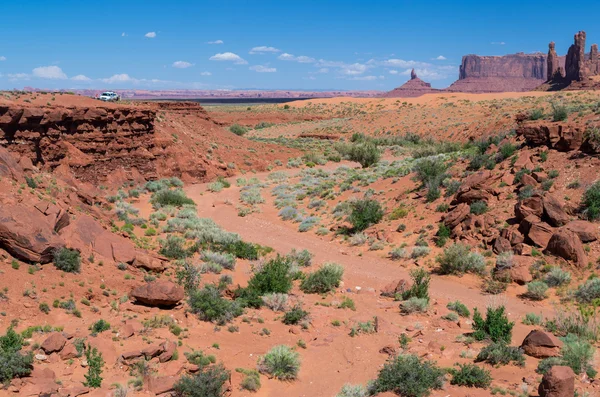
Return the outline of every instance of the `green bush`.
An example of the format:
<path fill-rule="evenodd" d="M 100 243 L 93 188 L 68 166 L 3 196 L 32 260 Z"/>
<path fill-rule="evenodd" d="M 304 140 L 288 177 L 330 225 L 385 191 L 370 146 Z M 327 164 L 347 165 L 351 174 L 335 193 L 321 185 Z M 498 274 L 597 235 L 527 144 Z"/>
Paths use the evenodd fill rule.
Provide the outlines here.
<path fill-rule="evenodd" d="M 191 292 L 188 301 L 191 312 L 197 314 L 201 320 L 206 321 L 215 322 L 219 324 L 223 324 L 242 314 L 244 310 L 238 302 L 228 300 L 221 296 L 221 292 L 216 285 L 208 284 L 201 289 Z"/>
<path fill-rule="evenodd" d="M 544 281 L 536 280 L 527 284 L 527 290 L 526 295 L 529 299 L 536 300 L 544 300 L 547 296 L 548 285 Z"/>
<path fill-rule="evenodd" d="M 94 347 L 88 346 L 85 352 L 86 359 L 88 363 L 88 372 L 84 376 L 86 380 L 84 383 L 85 386 L 92 388 L 100 388 L 103 379 L 101 375 L 103 371 L 102 369 L 105 363 L 101 353 Z"/>
<path fill-rule="evenodd" d="M 546 284 L 552 287 L 556 287 L 564 285 L 569 284 L 571 280 L 571 273 L 567 271 L 562 270 L 559 266 L 553 266 L 550 270 L 546 275 L 545 280 Z"/>
<path fill-rule="evenodd" d="M 579 286 L 575 292 L 575 296 L 578 302 L 583 303 L 590 303 L 596 299 L 600 298 L 600 278 L 594 278 L 587 281 L 583 284 Z"/>
<path fill-rule="evenodd" d="M 470 312 L 467 306 L 457 300 L 458 301 L 450 302 L 446 305 L 448 309 L 454 311 L 459 315 L 462 317 L 469 318 L 470 316 Z"/>
<path fill-rule="evenodd" d="M 563 361 L 561 357 L 550 357 L 540 360 L 539 362 L 536 371 L 537 372 L 541 374 L 545 374 L 554 366 L 561 366 L 563 365 Z"/>
<path fill-rule="evenodd" d="M 292 249 L 290 253 L 285 256 L 290 260 L 293 265 L 300 267 L 306 267 L 310 266 L 312 261 L 313 255 L 309 251 L 305 249 L 300 251 L 295 250 L 297 249 Z"/>
<path fill-rule="evenodd" d="M 0 336 L 0 384 L 7 383 L 11 381 L 14 378 L 26 376 L 30 374 L 32 370 L 33 357 L 32 353 L 22 354 L 20 351 L 23 344 L 23 337 L 16 333 L 12 327 L 10 327 L 5 335 Z"/>
<path fill-rule="evenodd" d="M 476 252 L 470 252 L 470 247 L 462 244 L 454 244 L 444 250 L 442 254 L 435 259 L 439 264 L 438 270 L 440 274 L 455 274 L 460 275 L 468 272 L 482 275 L 485 271 L 485 261 L 482 255 Z"/>
<path fill-rule="evenodd" d="M 594 220 L 600 219 L 600 181 L 597 181 L 589 187 L 585 192 L 582 198 L 582 205 L 583 213 L 587 219 Z"/>
<path fill-rule="evenodd" d="M 535 313 L 527 313 L 522 321 L 523 324 L 528 325 L 541 325 L 542 323 L 542 316 Z"/>
<path fill-rule="evenodd" d="M 535 109 L 530 112 L 529 117 L 530 120 L 537 120 L 542 119 L 544 118 L 544 114 L 543 109 L 541 109 L 537 108 L 539 109 Z"/>
<path fill-rule="evenodd" d="M 444 223 L 440 223 L 438 227 L 438 230 L 436 234 L 435 241 L 436 246 L 441 247 L 443 247 L 451 236 L 451 230 Z"/>
<path fill-rule="evenodd" d="M 190 255 L 189 250 L 184 247 L 185 241 L 182 237 L 172 235 L 168 235 L 166 240 L 160 240 L 161 246 L 159 253 L 167 258 L 176 259 L 184 259 Z"/>
<path fill-rule="evenodd" d="M 428 292 L 430 281 L 430 276 L 425 269 L 419 268 L 410 271 L 410 275 L 413 281 L 412 286 L 407 290 L 402 293 L 402 300 L 408 300 L 414 297 L 429 300 Z"/>
<path fill-rule="evenodd" d="M 521 367 L 525 365 L 525 359 L 522 350 L 517 347 L 508 346 L 504 341 L 498 341 L 484 347 L 479 353 L 474 362 L 485 362 L 494 366 L 507 365 L 511 363 Z"/>
<path fill-rule="evenodd" d="M 309 314 L 308 312 L 302 309 L 300 305 L 296 305 L 285 313 L 283 317 L 282 322 L 287 325 L 296 325 L 307 318 Z"/>
<path fill-rule="evenodd" d="M 579 338 L 575 335 L 570 334 L 563 338 L 563 346 L 561 349 L 561 353 L 563 365 L 569 366 L 577 374 L 585 373 L 590 377 L 595 377 L 596 371 L 594 368 L 594 347 L 587 341 Z"/>
<path fill-rule="evenodd" d="M 235 267 L 235 258 L 232 254 L 228 253 L 221 253 L 210 251 L 203 251 L 201 254 L 201 258 L 204 262 L 217 264 L 223 268 L 230 270 L 233 270 Z"/>
<path fill-rule="evenodd" d="M 450 382 L 453 385 L 471 387 L 486 389 L 490 386 L 492 379 L 490 372 L 474 364 L 458 364 L 460 368 L 451 370 L 452 378 Z"/>
<path fill-rule="evenodd" d="M 62 271 L 72 273 L 79 273 L 80 271 L 81 259 L 79 251 L 71 249 L 65 248 L 60 248 L 55 250 L 53 254 L 53 261 L 56 268 Z"/>
<path fill-rule="evenodd" d="M 514 326 L 514 322 L 509 322 L 509 321 L 505 313 L 505 306 L 500 306 L 496 308 L 488 307 L 485 320 L 482 318 L 477 308 L 474 309 L 473 320 L 473 324 L 472 326 L 475 331 L 473 335 L 477 340 L 489 339 L 495 342 L 501 342 L 510 343 L 512 335 L 512 329 Z"/>
<path fill-rule="evenodd" d="M 198 372 L 192 375 L 184 375 L 174 386 L 174 397 L 224 397 L 226 393 L 225 383 L 229 381 L 230 377 L 230 372 L 221 364 L 205 367 Z"/>
<path fill-rule="evenodd" d="M 509 158 L 514 154 L 517 148 L 518 147 L 510 143 L 506 143 L 502 145 L 501 145 L 499 149 L 499 153 L 500 157 L 499 161 Z"/>
<path fill-rule="evenodd" d="M 253 275 L 248 284 L 248 289 L 260 296 L 270 293 L 287 293 L 291 290 L 292 286 L 291 264 L 290 260 L 278 254 L 277 257 L 272 259 L 267 262 L 257 271 Z"/>
<path fill-rule="evenodd" d="M 402 313 L 410 314 L 415 313 L 423 313 L 427 311 L 429 303 L 429 299 L 423 298 L 412 297 L 407 300 L 400 303 L 400 308 Z"/>
<path fill-rule="evenodd" d="M 185 192 L 181 189 L 169 190 L 171 189 L 164 189 L 156 192 L 152 194 L 151 198 L 151 202 L 155 208 L 159 208 L 165 206 L 170 206 L 181 207 L 184 205 L 195 205 L 194 201 L 186 196 Z"/>
<path fill-rule="evenodd" d="M 230 132 L 231 132 L 239 136 L 242 136 L 246 134 L 247 130 L 248 129 L 238 124 L 234 124 L 229 127 Z"/>
<path fill-rule="evenodd" d="M 488 211 L 488 207 L 486 202 L 484 201 L 476 201 L 470 204 L 470 213 L 476 215 L 481 215 L 487 212 Z"/>
<path fill-rule="evenodd" d="M 432 390 L 442 388 L 444 381 L 444 371 L 436 366 L 435 362 L 429 361 L 424 361 L 416 355 L 400 355 L 388 361 L 380 371 L 377 378 L 369 387 L 369 391 L 372 396 L 378 393 L 392 392 L 403 397 L 424 397 L 429 395 Z"/>
<path fill-rule="evenodd" d="M 236 372 L 241 372 L 244 376 L 243 380 L 240 383 L 240 387 L 245 390 L 255 392 L 259 390 L 261 386 L 260 377 L 260 373 L 255 370 L 251 370 L 240 368 L 236 368 Z"/>
<path fill-rule="evenodd" d="M 111 327 L 109 323 L 103 319 L 100 319 L 92 324 L 90 327 L 90 331 L 91 330 L 93 335 L 109 330 Z"/>
<path fill-rule="evenodd" d="M 306 276 L 299 286 L 301 290 L 306 293 L 326 293 L 331 291 L 338 287 L 340 284 L 344 271 L 343 267 L 334 263 L 325 263 L 322 267 Z"/>
<path fill-rule="evenodd" d="M 335 396 L 338 397 L 368 397 L 369 395 L 367 390 L 364 386 L 360 385 L 357 385 L 345 384 L 342 388 L 340 392 Z"/>
<path fill-rule="evenodd" d="M 558 105 L 552 102 L 553 120 L 554 122 L 561 121 L 565 121 L 568 119 L 569 113 L 567 107 L 563 105 Z"/>
<path fill-rule="evenodd" d="M 280 380 L 292 380 L 296 379 L 300 368 L 300 361 L 299 354 L 286 345 L 279 345 L 274 347 L 266 354 L 259 359 L 258 366 L 259 371 L 270 375 Z"/>
<path fill-rule="evenodd" d="M 427 182 L 435 182 L 439 185 L 444 178 L 446 172 L 448 167 L 443 158 L 439 157 L 428 157 L 426 158 L 422 158 L 415 162 L 413 169 L 416 175 L 416 179 L 421 182 L 423 186 L 426 186 Z"/>
<path fill-rule="evenodd" d="M 350 203 L 351 208 L 351 212 L 347 220 L 352 224 L 355 231 L 362 231 L 375 224 L 381 221 L 384 215 L 384 212 L 381 205 L 377 200 L 369 199 L 360 199 Z"/>
<path fill-rule="evenodd" d="M 347 156 L 349 160 L 354 161 L 360 163 L 363 168 L 367 168 L 375 164 L 379 161 L 381 157 L 381 152 L 374 143 L 367 142 L 355 144 L 350 146 Z"/>

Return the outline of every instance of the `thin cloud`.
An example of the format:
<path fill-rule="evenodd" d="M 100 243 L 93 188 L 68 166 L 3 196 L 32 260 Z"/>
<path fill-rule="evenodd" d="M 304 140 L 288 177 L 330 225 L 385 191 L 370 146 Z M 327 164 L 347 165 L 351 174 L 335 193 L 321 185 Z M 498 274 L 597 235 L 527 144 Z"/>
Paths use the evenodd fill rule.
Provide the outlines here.
<path fill-rule="evenodd" d="M 434 60 L 446 60 L 447 58 L 442 55 L 437 56 L 439 57 L 434 58 Z"/>
<path fill-rule="evenodd" d="M 82 74 L 78 75 L 77 75 L 71 78 L 71 80 L 76 81 L 85 82 L 90 81 L 92 80 L 88 77 Z"/>
<path fill-rule="evenodd" d="M 365 81 L 372 81 L 383 78 L 383 76 L 377 76 L 369 75 L 367 76 L 359 76 L 350 78 L 350 80 Z"/>
<path fill-rule="evenodd" d="M 127 36 L 125 32 L 124 31 L 121 35 L 121 37 L 126 37 Z"/>
<path fill-rule="evenodd" d="M 502 41 L 498 42 L 492 42 L 489 44 L 496 45 L 505 45 L 506 43 Z"/>
<path fill-rule="evenodd" d="M 431 66 L 431 64 L 412 60 L 408 60 L 398 59 L 392 58 L 394 59 L 389 59 L 380 61 L 372 59 L 367 62 L 368 65 L 372 65 L 388 67 L 405 68 L 426 67 Z"/>
<path fill-rule="evenodd" d="M 7 74 L 7 78 L 8 77 L 10 81 L 23 80 L 29 80 L 31 76 L 25 73 L 17 73 L 15 74 Z"/>
<path fill-rule="evenodd" d="M 214 45 L 224 44 L 223 40 L 217 40 L 213 41 L 208 41 L 207 44 Z"/>
<path fill-rule="evenodd" d="M 257 47 L 253 47 L 249 52 L 249 54 L 256 54 L 273 53 L 277 53 L 282 51 L 278 49 L 273 47 L 267 46 L 259 46 Z"/>
<path fill-rule="evenodd" d="M 419 69 L 415 69 L 416 74 L 422 79 L 426 81 L 431 80 L 443 80 L 451 76 L 447 73 L 449 70 L 438 68 L 439 69 L 424 68 Z M 407 69 L 400 74 L 410 76 L 412 72 L 412 69 Z"/>
<path fill-rule="evenodd" d="M 200 75 L 203 76 L 211 76 L 212 74 L 211 72 L 205 71 L 203 72 L 201 72 Z"/>
<path fill-rule="evenodd" d="M 157 36 L 156 32 L 149 32 L 145 34 L 145 37 L 148 38 L 155 38 Z"/>
<path fill-rule="evenodd" d="M 4 56 L 0 56 L 0 61 L 5 61 L 8 59 Z"/>
<path fill-rule="evenodd" d="M 182 69 L 188 68 L 193 66 L 193 64 L 185 61 L 177 61 L 172 64 L 172 67 Z"/>
<path fill-rule="evenodd" d="M 395 75 L 399 73 L 397 70 L 389 70 L 389 74 L 391 74 Z"/>
<path fill-rule="evenodd" d="M 261 65 L 257 65 L 249 67 L 249 69 L 260 73 L 273 73 L 277 71 L 277 69 L 275 68 L 265 66 Z"/>
<path fill-rule="evenodd" d="M 293 61 L 301 63 L 314 63 L 316 60 L 314 58 L 306 56 L 295 56 L 292 54 L 286 53 L 284 53 L 278 56 L 279 61 L 280 60 L 287 61 Z"/>
<path fill-rule="evenodd" d="M 223 53 L 218 53 L 210 57 L 209 60 L 214 61 L 226 61 L 233 62 L 236 64 L 247 64 L 248 62 L 235 53 L 230 52 L 227 52 Z"/>
<path fill-rule="evenodd" d="M 32 73 L 34 77 L 46 79 L 67 79 L 67 75 L 63 72 L 61 68 L 57 66 L 44 66 L 33 69 Z"/>

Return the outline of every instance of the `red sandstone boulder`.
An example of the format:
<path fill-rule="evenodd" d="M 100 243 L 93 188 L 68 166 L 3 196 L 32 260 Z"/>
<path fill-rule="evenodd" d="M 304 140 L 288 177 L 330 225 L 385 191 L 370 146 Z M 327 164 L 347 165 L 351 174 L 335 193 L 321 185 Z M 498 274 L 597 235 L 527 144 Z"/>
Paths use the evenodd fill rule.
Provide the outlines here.
<path fill-rule="evenodd" d="M 525 354 L 540 359 L 550 357 L 555 357 L 560 356 L 560 350 L 563 344 L 559 339 L 552 334 L 541 330 L 533 330 L 524 339 L 521 346 Z"/>
<path fill-rule="evenodd" d="M 542 199 L 543 205 L 544 217 L 552 226 L 559 227 L 564 225 L 570 221 L 570 219 L 563 209 L 561 204 L 554 196 L 550 194 L 546 194 Z"/>
<path fill-rule="evenodd" d="M 497 237 L 494 241 L 492 248 L 494 253 L 499 254 L 505 252 L 511 251 L 512 249 L 510 242 L 510 241 L 502 237 Z"/>
<path fill-rule="evenodd" d="M 538 388 L 539 397 L 573 397 L 575 394 L 575 389 L 574 385 L 575 379 L 575 375 L 572 369 L 566 366 L 553 366 L 544 376 Z"/>
<path fill-rule="evenodd" d="M 161 272 L 165 270 L 165 266 L 162 261 L 147 254 L 139 251 L 135 253 L 135 258 L 132 264 L 132 266 L 137 268 L 141 268 L 145 270 L 156 272 Z"/>
<path fill-rule="evenodd" d="M 3 248 L 16 258 L 24 261 L 44 264 L 53 260 L 53 251 L 65 245 L 63 240 L 56 235 L 54 231 L 54 223 L 50 222 L 48 218 L 38 211 L 29 206 L 22 204 L 13 204 L 3 203 L 0 206 L 0 248 Z"/>
<path fill-rule="evenodd" d="M 527 174 L 525 174 L 521 177 L 520 183 L 524 186 L 533 186 L 533 187 L 537 186 L 537 181 L 531 176 Z"/>
<path fill-rule="evenodd" d="M 177 347 L 177 344 L 173 342 L 169 341 L 165 341 L 162 345 L 163 351 L 158 357 L 160 363 L 164 363 L 165 362 L 170 361 L 174 354 Z"/>
<path fill-rule="evenodd" d="M 162 376 L 158 377 L 148 377 L 144 380 L 148 390 L 149 391 L 157 395 L 163 394 L 173 390 L 175 383 L 180 379 L 175 376 Z"/>
<path fill-rule="evenodd" d="M 67 341 L 65 337 L 61 334 L 57 332 L 54 332 L 47 338 L 43 342 L 40 347 L 46 354 L 48 354 L 62 350 L 65 345 Z"/>
<path fill-rule="evenodd" d="M 22 168 L 12 155 L 4 148 L 0 147 L 0 177 L 6 177 L 20 183 L 24 182 L 24 177 Z"/>
<path fill-rule="evenodd" d="M 169 281 L 156 281 L 139 286 L 133 289 L 130 295 L 138 302 L 153 306 L 173 306 L 180 302 L 184 297 L 184 291 L 182 287 Z"/>
<path fill-rule="evenodd" d="M 520 221 L 524 219 L 530 215 L 534 215 L 539 218 L 541 218 L 543 213 L 543 206 L 542 199 L 539 195 L 534 195 L 534 196 L 517 202 L 514 207 L 516 218 Z"/>
<path fill-rule="evenodd" d="M 524 169 L 533 170 L 534 166 L 531 160 L 531 155 L 529 151 L 527 150 L 521 150 L 518 155 L 517 159 L 513 165 L 513 169 L 517 170 Z M 527 175 L 526 173 L 524 176 Z"/>
<path fill-rule="evenodd" d="M 444 216 L 444 223 L 448 228 L 453 229 L 461 223 L 470 213 L 470 209 L 469 205 L 465 203 L 461 203 L 454 208 L 448 213 Z"/>
<path fill-rule="evenodd" d="M 66 360 L 73 359 L 79 356 L 79 354 L 75 346 L 71 343 L 66 343 L 65 345 L 60 352 L 59 355 L 62 360 Z"/>
<path fill-rule="evenodd" d="M 538 222 L 533 224 L 532 224 L 527 235 L 533 244 L 538 247 L 545 248 L 548 244 L 553 234 L 553 230 L 550 225 L 544 222 Z"/>
<path fill-rule="evenodd" d="M 387 297 L 394 297 L 398 294 L 401 294 L 409 288 L 409 282 L 403 279 L 399 279 L 392 282 L 384 287 L 381 291 L 381 295 Z"/>
<path fill-rule="evenodd" d="M 565 228 L 572 231 L 577 234 L 583 243 L 591 242 L 597 240 L 598 232 L 598 227 L 593 223 L 581 220 L 576 220 L 566 224 Z"/>
<path fill-rule="evenodd" d="M 574 261 L 578 266 L 582 267 L 587 264 L 587 258 L 580 239 L 578 235 L 574 232 L 565 228 L 561 228 L 553 234 L 546 248 L 546 251 L 551 254 L 561 257 L 567 260 Z"/>

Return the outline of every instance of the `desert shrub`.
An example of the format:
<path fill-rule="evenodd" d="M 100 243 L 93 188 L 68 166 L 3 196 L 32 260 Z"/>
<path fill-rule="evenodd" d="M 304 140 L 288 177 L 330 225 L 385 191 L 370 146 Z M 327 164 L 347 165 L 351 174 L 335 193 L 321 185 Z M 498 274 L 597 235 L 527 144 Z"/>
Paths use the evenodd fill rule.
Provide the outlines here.
<path fill-rule="evenodd" d="M 313 255 L 306 249 L 299 251 L 295 250 L 297 249 L 292 249 L 290 253 L 285 256 L 291 261 L 292 265 L 295 265 L 299 267 L 306 267 L 310 266 L 312 261 Z"/>
<path fill-rule="evenodd" d="M 223 268 L 230 270 L 233 270 L 235 267 L 235 258 L 232 254 L 228 253 L 221 253 L 210 251 L 203 251 L 201 255 L 201 259 L 206 262 L 213 263 L 217 264 Z"/>
<path fill-rule="evenodd" d="M 400 303 L 400 308 L 403 313 L 409 314 L 419 312 L 417 313 L 422 313 L 426 312 L 428 308 L 429 300 L 425 298 L 412 297 L 407 300 Z"/>
<path fill-rule="evenodd" d="M 160 240 L 161 246 L 159 253 L 167 258 L 176 259 L 183 259 L 189 256 L 190 252 L 184 247 L 185 241 L 182 237 L 172 235 L 168 235 L 166 240 Z"/>
<path fill-rule="evenodd" d="M 514 154 L 517 148 L 518 147 L 510 143 L 505 143 L 499 147 L 499 161 L 509 158 Z"/>
<path fill-rule="evenodd" d="M 195 205 L 194 201 L 186 196 L 185 192 L 181 189 L 164 189 L 153 193 L 150 200 L 154 207 L 158 208 L 166 206 L 182 207 L 184 205 Z"/>
<path fill-rule="evenodd" d="M 440 223 L 438 227 L 438 231 L 436 233 L 435 242 L 436 246 L 441 247 L 443 247 L 451 236 L 451 232 L 450 228 L 445 225 L 444 223 Z"/>
<path fill-rule="evenodd" d="M 485 271 L 485 261 L 482 255 L 476 252 L 470 252 L 470 248 L 466 245 L 460 244 L 454 244 L 444 250 L 442 254 L 435 259 L 439 265 L 438 270 L 440 274 L 463 274 L 468 272 L 482 275 Z"/>
<path fill-rule="evenodd" d="M 597 181 L 589 187 L 584 193 L 582 200 L 582 207 L 584 216 L 588 219 L 592 220 L 596 220 L 600 218 L 600 181 Z"/>
<path fill-rule="evenodd" d="M 298 211 L 296 208 L 290 207 L 284 207 L 279 211 L 278 216 L 279 216 L 284 220 L 293 220 L 298 218 Z"/>
<path fill-rule="evenodd" d="M 457 180 L 453 180 L 445 179 L 444 181 L 444 185 L 446 188 L 445 196 L 448 197 L 452 196 L 457 192 L 460 187 L 462 183 L 461 182 Z"/>
<path fill-rule="evenodd" d="M 408 214 L 408 210 L 404 205 L 400 205 L 393 210 L 392 211 L 388 216 L 389 221 L 390 220 L 397 220 L 403 218 L 405 218 Z"/>
<path fill-rule="evenodd" d="M 286 311 L 282 319 L 282 322 L 287 325 L 296 325 L 303 321 L 308 317 L 309 313 L 302 309 L 300 305 L 296 305 L 290 309 L 291 310 Z"/>
<path fill-rule="evenodd" d="M 271 127 L 275 125 L 275 123 L 268 122 L 264 122 L 264 121 L 262 122 L 258 122 L 260 123 L 256 124 L 254 128 L 256 129 L 260 129 L 267 128 Z"/>
<path fill-rule="evenodd" d="M 440 318 L 450 321 L 455 322 L 457 322 L 459 319 L 458 313 L 450 312 L 445 315 Z"/>
<path fill-rule="evenodd" d="M 103 371 L 102 369 L 105 363 L 101 353 L 95 347 L 93 348 L 88 345 L 85 354 L 88 365 L 88 372 L 84 376 L 86 380 L 83 385 L 92 388 L 100 388 L 103 379 L 101 375 Z"/>
<path fill-rule="evenodd" d="M 554 366 L 559 366 L 563 365 L 563 361 L 561 357 L 550 357 L 540 360 L 539 362 L 536 371 L 537 372 L 541 374 L 545 374 Z"/>
<path fill-rule="evenodd" d="M 26 376 L 30 374 L 32 370 L 33 357 L 32 353 L 22 354 L 20 351 L 23 345 L 23 337 L 16 333 L 12 327 L 9 327 L 5 335 L 0 336 L 0 384 L 6 383 L 10 382 L 13 378 Z"/>
<path fill-rule="evenodd" d="M 571 367 L 576 374 L 586 373 L 590 377 L 595 377 L 596 373 L 593 362 L 594 354 L 594 347 L 587 341 L 579 338 L 575 335 L 570 334 L 563 338 L 563 347 L 561 348 L 562 364 Z"/>
<path fill-rule="evenodd" d="M 600 298 L 600 278 L 594 278 L 587 281 L 583 284 L 579 286 L 575 292 L 575 296 L 578 302 L 583 303 L 590 303 L 596 299 Z"/>
<path fill-rule="evenodd" d="M 404 397 L 424 397 L 429 395 L 432 390 L 442 388 L 444 381 L 444 371 L 436 366 L 435 362 L 429 361 L 424 361 L 416 355 L 400 355 L 388 361 L 380 371 L 377 377 L 370 386 L 369 389 L 371 395 L 379 393 L 391 392 Z"/>
<path fill-rule="evenodd" d="M 363 386 L 361 385 L 357 385 L 345 384 L 340 391 L 336 396 L 337 397 L 368 397 L 368 393 L 367 389 Z"/>
<path fill-rule="evenodd" d="M 230 132 L 231 132 L 239 136 L 242 136 L 246 134 L 247 130 L 248 129 L 238 124 L 234 124 L 229 127 Z"/>
<path fill-rule="evenodd" d="M 405 249 L 400 247 L 397 247 L 390 251 L 390 258 L 393 260 L 397 260 L 407 258 L 408 255 Z"/>
<path fill-rule="evenodd" d="M 366 142 L 355 144 L 350 146 L 348 151 L 346 155 L 349 160 L 359 162 L 363 168 L 367 168 L 375 164 L 379 161 L 381 157 L 381 153 L 377 146 L 370 142 Z"/>
<path fill-rule="evenodd" d="M 544 281 L 536 280 L 527 284 L 527 290 L 526 295 L 529 299 L 536 300 L 544 300 L 547 296 L 546 294 L 548 289 L 548 285 Z"/>
<path fill-rule="evenodd" d="M 351 202 L 351 212 L 348 218 L 348 220 L 353 226 L 356 231 L 362 231 L 366 229 L 370 226 L 378 223 L 383 218 L 384 214 L 381 204 L 377 200 L 371 199 L 362 199 Z"/>
<path fill-rule="evenodd" d="M 530 185 L 526 185 L 520 189 L 518 194 L 518 198 L 519 200 L 523 200 L 532 197 L 535 192 L 535 188 Z"/>
<path fill-rule="evenodd" d="M 484 201 L 476 201 L 470 204 L 470 213 L 476 215 L 481 215 L 487 212 L 488 211 L 488 207 L 486 202 Z"/>
<path fill-rule="evenodd" d="M 523 324 L 528 325 L 541 325 L 542 323 L 542 316 L 535 313 L 527 313 L 522 321 Z"/>
<path fill-rule="evenodd" d="M 319 218 L 314 216 L 310 216 L 303 219 L 298 228 L 299 232 L 305 232 L 311 229 L 316 225 L 319 220 Z"/>
<path fill-rule="evenodd" d="M 490 386 L 492 379 L 490 372 L 474 364 L 459 364 L 459 369 L 455 369 L 451 370 L 452 378 L 450 382 L 453 385 L 480 388 L 485 389 Z"/>
<path fill-rule="evenodd" d="M 260 247 L 255 244 L 249 243 L 241 240 L 237 240 L 237 241 L 224 244 L 213 244 L 213 248 L 219 251 L 225 252 L 230 254 L 239 259 L 257 260 L 259 256 L 259 249 Z"/>
<path fill-rule="evenodd" d="M 443 158 L 439 157 L 428 157 L 426 158 L 422 158 L 415 162 L 413 169 L 416 175 L 416 179 L 420 181 L 424 187 L 430 181 L 437 182 L 439 186 L 448 167 Z"/>
<path fill-rule="evenodd" d="M 93 335 L 109 330 L 111 327 L 110 323 L 109 323 L 103 319 L 100 319 L 92 324 L 90 327 L 90 331 L 91 330 Z"/>
<path fill-rule="evenodd" d="M 365 234 L 361 232 L 353 234 L 348 241 L 351 246 L 360 246 L 365 244 L 368 240 L 368 236 Z"/>
<path fill-rule="evenodd" d="M 200 268 L 186 261 L 185 261 L 176 272 L 177 283 L 183 286 L 185 291 L 188 293 L 196 289 L 200 280 Z"/>
<path fill-rule="evenodd" d="M 467 306 L 457 300 L 458 301 L 450 302 L 446 305 L 448 309 L 454 311 L 459 315 L 462 317 L 470 318 L 470 312 Z"/>
<path fill-rule="evenodd" d="M 252 205 L 257 204 L 264 203 L 265 199 L 261 196 L 260 191 L 260 189 L 256 188 L 251 188 L 243 190 L 242 190 L 240 194 L 240 200 L 245 203 L 248 204 Z"/>
<path fill-rule="evenodd" d="M 256 370 L 252 370 L 240 368 L 236 368 L 236 372 L 243 373 L 244 377 L 240 383 L 240 387 L 245 390 L 255 392 L 259 390 L 261 386 L 260 377 L 260 373 Z"/>
<path fill-rule="evenodd" d="M 507 251 L 499 254 L 496 259 L 496 270 L 500 271 L 501 270 L 509 269 L 513 267 L 514 256 L 512 252 L 513 251 Z"/>
<path fill-rule="evenodd" d="M 441 203 L 443 204 L 439 204 L 436 208 L 436 212 L 446 213 L 448 211 L 449 207 L 450 206 L 446 203 Z"/>
<path fill-rule="evenodd" d="M 280 380 L 293 380 L 297 377 L 300 367 L 300 361 L 299 354 L 286 345 L 279 345 L 274 347 L 266 354 L 259 359 L 258 366 L 259 371 L 270 375 Z"/>
<path fill-rule="evenodd" d="M 299 286 L 301 290 L 306 293 L 327 293 L 338 287 L 344 272 L 343 266 L 333 263 L 325 263 L 322 267 L 306 276 Z"/>
<path fill-rule="evenodd" d="M 418 269 L 410 270 L 410 275 L 413 281 L 412 286 L 407 290 L 402 293 L 402 300 L 408 300 L 414 297 L 429 300 L 428 290 L 430 282 L 430 276 L 425 269 Z"/>
<path fill-rule="evenodd" d="M 211 284 L 207 284 L 201 289 L 192 292 L 189 297 L 188 302 L 191 312 L 197 314 L 201 320 L 206 321 L 215 322 L 219 324 L 223 324 L 240 315 L 243 313 L 243 309 L 238 302 L 228 300 L 221 296 L 221 292 L 217 286 Z"/>
<path fill-rule="evenodd" d="M 274 311 L 285 311 L 288 301 L 288 295 L 283 293 L 270 293 L 262 296 L 263 303 L 270 309 Z"/>
<path fill-rule="evenodd" d="M 567 107 L 563 105 L 558 105 L 554 103 L 552 103 L 552 109 L 553 121 L 557 122 L 558 121 L 564 121 L 568 119 L 569 113 Z"/>
<path fill-rule="evenodd" d="M 211 355 L 205 355 L 201 350 L 195 350 L 190 352 L 185 352 L 184 354 L 189 363 L 196 365 L 201 368 L 207 366 L 216 362 L 216 358 Z"/>
<path fill-rule="evenodd" d="M 473 335 L 477 340 L 489 339 L 495 342 L 501 342 L 510 343 L 512 334 L 512 329 L 514 326 L 514 322 L 509 322 L 509 321 L 505 313 L 505 306 L 500 306 L 496 308 L 488 307 L 485 320 L 482 318 L 477 308 L 474 309 L 473 320 L 473 324 L 472 326 L 475 331 Z"/>
<path fill-rule="evenodd" d="M 269 293 L 288 293 L 292 287 L 291 264 L 290 260 L 277 254 L 277 257 L 266 262 L 259 270 L 254 273 L 248 284 L 248 289 L 254 292 L 259 296 Z"/>
<path fill-rule="evenodd" d="M 230 372 L 221 364 L 205 367 L 198 372 L 192 375 L 183 375 L 174 386 L 174 391 L 173 395 L 176 397 L 224 397 L 226 393 L 225 383 L 229 381 L 230 377 Z"/>
<path fill-rule="evenodd" d="M 417 246 L 412 249 L 410 256 L 412 259 L 416 259 L 422 257 L 423 257 L 429 254 L 431 250 L 429 247 L 419 246 Z"/>
<path fill-rule="evenodd" d="M 511 363 L 518 366 L 524 366 L 525 362 L 522 350 L 517 347 L 508 346 L 504 341 L 498 341 L 485 346 L 479 353 L 474 362 L 485 362 L 493 366 L 507 365 Z"/>
<path fill-rule="evenodd" d="M 71 249 L 65 248 L 59 248 L 54 251 L 53 256 L 53 261 L 56 268 L 65 272 L 74 273 L 79 273 L 81 263 L 81 259 L 79 251 Z"/>
<path fill-rule="evenodd" d="M 532 120 L 537 120 L 542 119 L 544 118 L 544 114 L 543 109 L 541 109 L 537 108 L 537 109 L 532 110 L 529 115 L 529 119 Z"/>

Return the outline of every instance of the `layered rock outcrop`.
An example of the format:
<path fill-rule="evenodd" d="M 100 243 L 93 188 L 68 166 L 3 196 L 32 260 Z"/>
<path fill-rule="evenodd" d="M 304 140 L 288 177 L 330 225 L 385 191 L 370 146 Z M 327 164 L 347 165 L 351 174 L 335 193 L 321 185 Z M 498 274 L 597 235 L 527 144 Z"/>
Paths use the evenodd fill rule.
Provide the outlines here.
<path fill-rule="evenodd" d="M 442 90 L 432 88 L 430 83 L 425 82 L 418 77 L 414 69 L 412 69 L 411 74 L 411 79 L 401 86 L 396 88 L 395 89 L 384 94 L 383 97 L 393 98 L 394 97 L 404 98 L 411 97 L 417 97 L 426 94 L 442 92 Z"/>

